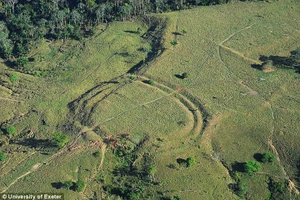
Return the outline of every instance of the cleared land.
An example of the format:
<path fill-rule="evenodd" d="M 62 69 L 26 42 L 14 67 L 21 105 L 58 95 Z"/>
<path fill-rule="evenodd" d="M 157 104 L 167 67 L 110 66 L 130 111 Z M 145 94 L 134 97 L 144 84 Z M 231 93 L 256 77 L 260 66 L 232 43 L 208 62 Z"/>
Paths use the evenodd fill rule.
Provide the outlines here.
<path fill-rule="evenodd" d="M 134 149 L 135 160 L 130 165 L 138 170 L 143 168 L 144 157 L 150 154 L 157 171 L 150 179 L 157 184 L 146 187 L 149 199 L 173 198 L 175 194 L 184 199 L 239 199 L 229 187 L 235 183 L 230 174 L 235 165 L 252 159 L 256 153 L 273 152 L 277 159 L 274 163 L 263 164 L 263 170 L 251 176 L 239 172 L 240 179 L 248 185 L 248 199 L 266 199 L 270 192 L 268 184 L 270 178 L 279 181 L 289 181 L 291 199 L 297 199 L 299 171 L 298 167 L 300 150 L 297 145 L 300 141 L 300 110 L 299 75 L 291 70 L 275 69 L 275 72 L 266 73 L 250 66 L 261 64 L 260 57 L 273 55 L 286 56 L 299 45 L 300 37 L 300 4 L 296 1 L 277 1 L 272 3 L 260 2 L 243 2 L 217 6 L 203 7 L 195 9 L 156 15 L 156 20 L 161 17 L 159 32 L 147 32 L 147 26 L 140 22 L 114 22 L 107 26 L 99 27 L 94 36 L 80 41 L 44 41 L 40 48 L 32 51 L 31 56 L 36 60 L 28 64 L 28 74 L 21 73 L 0 64 L 0 107 L 2 111 L 0 118 L 2 131 L 1 140 L 1 151 L 9 152 L 6 162 L 0 164 L 0 191 L 13 192 L 63 192 L 68 199 L 108 198 L 107 186 L 117 181 L 121 183 L 128 181 L 125 175 L 119 175 L 116 171 L 125 161 L 115 155 L 119 147 L 127 146 Z M 56 132 L 63 132 L 69 136 L 69 143 L 61 149 L 53 148 L 48 141 Z M 67 180 L 76 182 L 80 178 L 87 183 L 85 190 L 79 193 L 61 187 L 61 183 Z M 162 47 L 151 47 L 157 54 L 154 60 L 149 59 L 147 49 L 154 44 L 154 35 L 161 35 Z M 195 157 L 196 165 L 190 168 L 185 167 L 179 162 L 191 156 Z M 13 124 L 18 132 L 9 138 L 5 133 L 5 127 Z M 11 74 L 17 74 L 19 78 L 14 84 L 8 80 Z M 178 45 L 171 46 L 170 42 L 176 38 Z M 188 72 L 188 78 L 180 78 L 183 72 Z M 135 33 L 138 27 L 142 28 L 141 34 Z M 179 34 L 183 29 L 187 29 L 187 34 Z M 100 152 L 98 156 L 92 156 L 96 152 Z M 149 79 L 155 80 L 150 84 Z M 136 70 L 136 66 L 142 67 Z"/>

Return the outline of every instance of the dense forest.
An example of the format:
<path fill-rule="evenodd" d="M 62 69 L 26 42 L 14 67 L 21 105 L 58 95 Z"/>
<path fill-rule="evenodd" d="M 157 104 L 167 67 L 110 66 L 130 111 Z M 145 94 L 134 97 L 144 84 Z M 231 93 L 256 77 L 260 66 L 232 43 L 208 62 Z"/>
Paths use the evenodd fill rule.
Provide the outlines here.
<path fill-rule="evenodd" d="M 93 27 L 100 23 L 107 23 L 116 20 L 125 20 L 137 16 L 143 16 L 149 13 L 154 12 L 158 13 L 191 8 L 197 6 L 204 6 L 225 3 L 229 0 L 1 0 L 0 5 L 0 57 L 5 58 L 19 57 L 29 52 L 31 48 L 35 47 L 41 38 L 60 39 L 69 38 L 80 39 L 93 33 Z"/>

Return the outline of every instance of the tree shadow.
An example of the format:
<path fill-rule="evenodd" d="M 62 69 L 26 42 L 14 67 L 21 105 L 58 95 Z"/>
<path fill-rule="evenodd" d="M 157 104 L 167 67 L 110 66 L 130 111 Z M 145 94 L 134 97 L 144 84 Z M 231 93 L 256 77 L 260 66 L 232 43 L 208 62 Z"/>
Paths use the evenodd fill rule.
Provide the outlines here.
<path fill-rule="evenodd" d="M 259 162 L 262 162 L 263 155 L 260 153 L 255 153 L 253 157 L 253 158 Z"/>
<path fill-rule="evenodd" d="M 182 158 L 177 158 L 176 160 L 179 165 L 184 164 L 186 164 L 186 160 Z"/>
<path fill-rule="evenodd" d="M 138 32 L 136 31 L 126 30 L 123 32 L 134 34 L 138 34 Z"/>
<path fill-rule="evenodd" d="M 172 34 L 176 36 L 180 35 L 184 35 L 182 33 L 178 32 L 172 32 Z"/>
<path fill-rule="evenodd" d="M 16 141 L 13 143 L 20 145 L 32 148 L 48 148 L 57 147 L 50 141 L 52 140 L 46 139 L 39 139 L 31 138 L 27 138 L 21 141 Z"/>
<path fill-rule="evenodd" d="M 234 162 L 232 165 L 232 171 L 241 172 L 245 172 L 245 170 L 244 166 L 245 162 Z"/>
<path fill-rule="evenodd" d="M 258 70 L 262 70 L 262 65 L 256 64 L 251 64 L 251 67 Z"/>
<path fill-rule="evenodd" d="M 63 183 L 61 182 L 52 182 L 51 184 L 53 188 L 57 189 L 61 189 L 63 187 Z"/>
<path fill-rule="evenodd" d="M 176 74 L 174 75 L 176 78 L 183 79 L 183 76 L 180 74 Z"/>
<path fill-rule="evenodd" d="M 14 70 L 17 66 L 16 62 L 15 61 L 7 60 L 3 63 L 10 68 L 14 68 Z"/>
<path fill-rule="evenodd" d="M 260 70 L 262 70 L 264 65 L 268 63 L 271 63 L 275 68 L 284 69 L 294 69 L 296 73 L 300 73 L 300 48 L 297 49 L 290 52 L 291 55 L 286 57 L 282 56 L 276 56 L 272 55 L 270 56 L 260 55 L 259 60 L 263 62 L 261 65 L 257 64 L 252 64 L 251 67 Z"/>

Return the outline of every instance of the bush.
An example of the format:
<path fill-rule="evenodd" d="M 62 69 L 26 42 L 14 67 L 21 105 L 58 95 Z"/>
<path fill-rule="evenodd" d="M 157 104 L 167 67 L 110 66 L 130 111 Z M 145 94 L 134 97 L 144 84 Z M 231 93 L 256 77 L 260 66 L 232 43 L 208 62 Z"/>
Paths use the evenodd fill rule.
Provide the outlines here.
<path fill-rule="evenodd" d="M 182 75 L 182 79 L 184 79 L 188 77 L 188 75 L 185 71 Z"/>
<path fill-rule="evenodd" d="M 93 153 L 93 156 L 98 157 L 100 157 L 101 154 L 100 151 L 97 151 Z"/>
<path fill-rule="evenodd" d="M 19 77 L 15 74 L 11 74 L 9 78 L 12 83 L 18 80 Z"/>
<path fill-rule="evenodd" d="M 172 42 L 171 40 L 171 44 L 174 46 L 178 44 L 178 41 L 177 40 L 173 40 Z"/>
<path fill-rule="evenodd" d="M 13 126 L 9 126 L 6 130 L 9 135 L 15 134 L 16 132 L 16 128 Z"/>
<path fill-rule="evenodd" d="M 148 84 L 153 85 L 154 85 L 154 80 L 150 79 L 149 81 L 148 79 Z"/>
<path fill-rule="evenodd" d="M 157 171 L 156 167 L 152 162 L 151 164 L 147 166 L 146 171 L 146 173 L 152 176 L 154 176 L 154 175 Z"/>
<path fill-rule="evenodd" d="M 240 197 L 245 198 L 248 190 L 248 186 L 244 183 L 240 181 L 239 181 L 236 186 L 236 190 L 235 193 Z"/>
<path fill-rule="evenodd" d="M 247 173 L 251 173 L 261 170 L 262 168 L 261 164 L 255 161 L 249 160 L 251 161 L 247 161 L 244 165 L 244 169 Z"/>
<path fill-rule="evenodd" d="M 68 190 L 73 186 L 73 182 L 71 181 L 65 181 L 63 185 L 63 187 L 67 188 Z"/>
<path fill-rule="evenodd" d="M 4 162 L 6 160 L 7 156 L 4 152 L 0 152 L 0 161 Z"/>
<path fill-rule="evenodd" d="M 135 80 L 136 77 L 133 75 L 132 74 L 129 78 L 131 79 L 129 80 Z"/>
<path fill-rule="evenodd" d="M 264 163 L 270 162 L 274 162 L 276 159 L 276 158 L 272 153 L 266 152 L 268 153 L 264 153 L 262 156 L 261 162 L 262 161 Z"/>
<path fill-rule="evenodd" d="M 192 167 L 192 166 L 196 165 L 196 161 L 194 157 L 188 157 L 186 161 L 187 168 L 188 167 Z"/>
<path fill-rule="evenodd" d="M 57 146 L 60 148 L 62 148 L 68 141 L 68 137 L 65 135 L 61 133 L 55 133 L 52 138 L 52 142 Z"/>
<path fill-rule="evenodd" d="M 78 180 L 75 185 L 75 190 L 78 192 L 82 192 L 84 190 L 85 186 L 85 182 L 81 180 Z"/>
<path fill-rule="evenodd" d="M 20 66 L 24 67 L 28 62 L 29 61 L 27 57 L 22 57 L 17 60 L 17 65 Z"/>

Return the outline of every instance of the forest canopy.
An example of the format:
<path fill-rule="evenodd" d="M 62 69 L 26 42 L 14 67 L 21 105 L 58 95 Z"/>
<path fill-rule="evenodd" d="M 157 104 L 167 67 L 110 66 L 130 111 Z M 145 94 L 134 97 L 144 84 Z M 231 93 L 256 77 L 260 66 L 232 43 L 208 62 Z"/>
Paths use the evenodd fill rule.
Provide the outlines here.
<path fill-rule="evenodd" d="M 125 20 L 135 16 L 142 16 L 152 12 L 165 12 L 190 8 L 197 6 L 213 5 L 227 2 L 229 0 L 1 0 L 0 5 L 0 34 L 0 57 L 4 58 L 19 57 L 29 52 L 29 50 L 37 45 L 39 40 L 45 37 L 51 39 L 62 39 L 69 38 L 80 39 L 85 36 L 92 34 L 94 26 L 100 23 L 105 23 L 116 20 Z"/>

